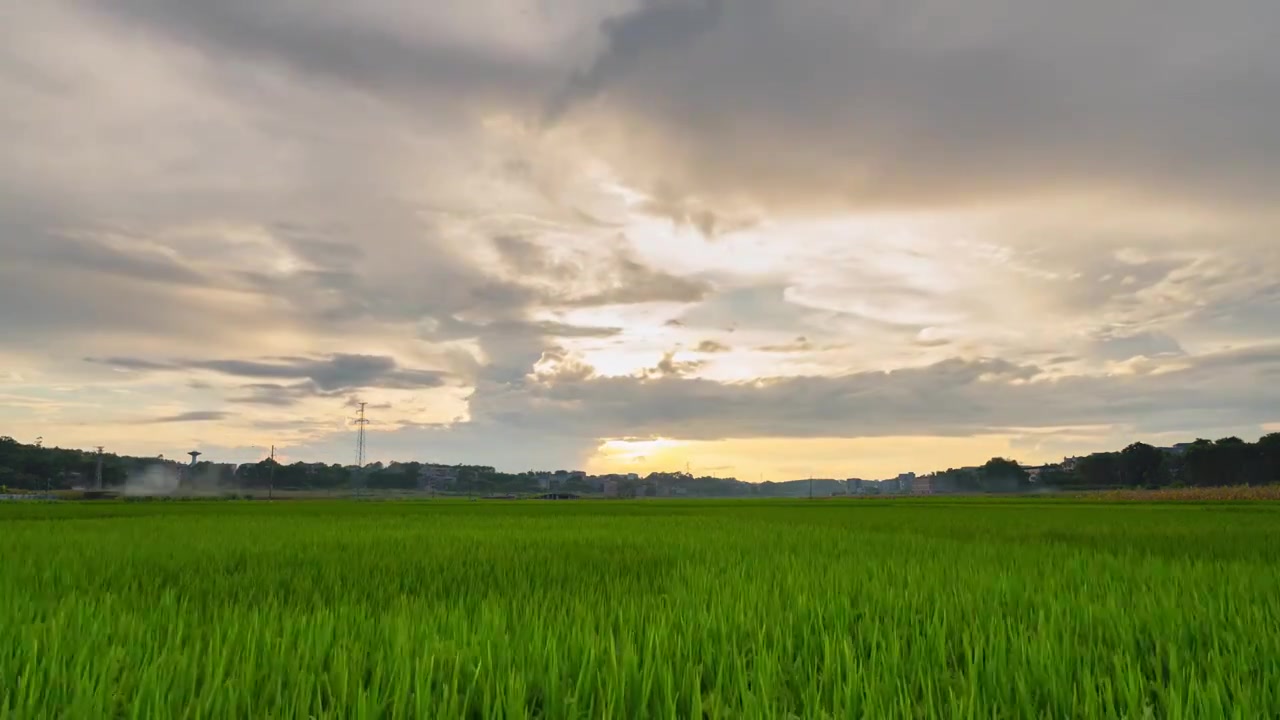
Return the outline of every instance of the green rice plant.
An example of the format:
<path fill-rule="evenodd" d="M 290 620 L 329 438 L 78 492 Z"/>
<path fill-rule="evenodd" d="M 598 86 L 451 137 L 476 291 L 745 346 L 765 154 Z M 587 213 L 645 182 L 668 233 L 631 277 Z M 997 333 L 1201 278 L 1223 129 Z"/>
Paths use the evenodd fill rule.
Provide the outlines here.
<path fill-rule="evenodd" d="M 980 500 L 879 502 L 725 502 L 121 503 L 0 506 L 0 718 L 517 718 L 1004 718 L 1280 718 L 1280 509 L 1260 504 L 1160 504 Z"/>

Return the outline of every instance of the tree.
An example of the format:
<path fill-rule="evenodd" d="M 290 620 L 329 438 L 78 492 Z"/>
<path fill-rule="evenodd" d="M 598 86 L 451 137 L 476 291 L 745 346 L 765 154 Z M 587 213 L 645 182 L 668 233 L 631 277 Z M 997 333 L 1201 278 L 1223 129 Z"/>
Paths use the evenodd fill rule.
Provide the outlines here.
<path fill-rule="evenodd" d="M 1280 483 L 1280 433 L 1273 433 L 1262 437 L 1256 445 L 1261 467 L 1261 478 L 1264 483 Z"/>
<path fill-rule="evenodd" d="M 981 468 L 979 473 L 984 489 L 988 491 L 999 492 L 1010 492 L 1027 489 L 1030 484 L 1030 475 L 1020 464 L 1013 460 L 998 457 L 990 460 Z"/>
<path fill-rule="evenodd" d="M 1211 442 L 1199 440 L 1186 450 L 1183 457 L 1184 475 L 1183 480 L 1186 485 L 1197 487 L 1205 487 L 1217 484 L 1217 450 Z"/>
<path fill-rule="evenodd" d="M 1264 459 L 1260 454 L 1260 445 L 1249 444 L 1236 437 L 1227 437 L 1214 442 L 1198 439 L 1185 453 L 1183 464 L 1187 484 L 1200 487 L 1251 484 L 1265 481 Z"/>
<path fill-rule="evenodd" d="M 1088 489 L 1098 489 L 1116 487 L 1123 485 L 1123 477 L 1121 471 L 1120 453 L 1096 453 L 1080 459 L 1077 465 L 1076 471 L 1081 486 Z"/>
<path fill-rule="evenodd" d="M 1155 488 L 1169 484 L 1170 480 L 1168 468 L 1164 452 L 1150 445 L 1143 443 L 1134 443 L 1121 451 L 1120 464 L 1121 481 L 1124 485 Z"/>

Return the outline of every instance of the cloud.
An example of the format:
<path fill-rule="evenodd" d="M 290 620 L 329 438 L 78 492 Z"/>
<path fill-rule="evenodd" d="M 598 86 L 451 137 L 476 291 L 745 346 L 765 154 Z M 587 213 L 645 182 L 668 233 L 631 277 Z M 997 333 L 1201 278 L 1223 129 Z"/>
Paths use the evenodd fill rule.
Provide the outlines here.
<path fill-rule="evenodd" d="M 654 368 L 648 369 L 643 373 L 644 377 L 649 378 L 682 377 L 695 371 L 705 364 L 703 360 L 676 360 L 674 351 L 664 353 L 662 358 Z"/>
<path fill-rule="evenodd" d="M 563 90 L 555 96 L 547 110 L 547 116 L 553 121 L 577 103 L 601 92 L 650 54 L 668 52 L 684 46 L 715 27 L 724 9 L 725 0 L 643 0 L 641 7 L 604 19 L 599 28 L 605 39 L 605 48 L 592 62 L 588 69 L 573 76 Z"/>
<path fill-rule="evenodd" d="M 921 330 L 916 336 L 914 340 L 915 344 L 922 347 L 943 347 L 951 344 L 954 340 L 946 331 L 938 328 L 929 327 Z"/>
<path fill-rule="evenodd" d="M 345 84 L 363 91 L 385 92 L 409 98 L 446 92 L 452 97 L 500 93 L 510 96 L 547 84 L 551 78 L 546 68 L 490 47 L 478 48 L 459 43 L 455 39 L 407 32 L 404 6 L 375 1 L 361 12 L 349 13 L 287 1 L 264 4 L 243 0 L 229 0 L 212 5 L 196 0 L 125 0 L 97 9 L 132 25 L 164 34 L 218 56 L 230 54 L 275 64 L 298 74 Z M 409 20 L 414 28 L 430 29 L 435 18 L 429 15 Z M 521 18 L 513 14 L 504 21 L 512 24 Z"/>
<path fill-rule="evenodd" d="M 701 279 L 678 276 L 650 266 L 636 258 L 626 245 L 617 245 L 602 253 L 597 247 L 586 250 L 558 247 L 554 253 L 548 248 L 526 239 L 500 235 L 493 243 L 503 261 L 523 279 L 525 287 L 537 288 L 543 303 L 553 306 L 584 307 L 662 302 L 691 303 L 706 297 L 712 290 L 710 283 Z"/>
<path fill-rule="evenodd" d="M 228 397 L 227 402 L 235 404 L 271 407 L 289 407 L 298 404 L 301 400 L 315 395 L 315 389 L 308 384 L 296 385 L 286 385 L 267 383 L 257 383 L 241 386 L 240 390 L 248 394 Z"/>
<path fill-rule="evenodd" d="M 762 352 L 773 353 L 801 353 L 814 351 L 815 347 L 805 336 L 800 336 L 790 343 L 763 346 L 757 349 Z"/>
<path fill-rule="evenodd" d="M 174 369 L 175 366 L 169 363 L 153 361 L 137 358 L 118 357 L 98 358 L 87 357 L 84 361 L 106 365 L 123 370 L 136 371 L 157 371 Z"/>
<path fill-rule="evenodd" d="M 1201 356 L 1166 371 L 1128 375 L 1080 374 L 1064 377 L 1046 376 L 1040 368 L 992 359 L 952 359 L 922 367 L 827 377 L 795 377 L 728 383 L 682 377 L 676 367 L 642 377 L 597 377 L 528 386 L 520 392 L 476 399 L 477 416 L 501 415 L 507 423 L 523 426 L 527 423 L 608 437 L 655 436 L 705 440 L 756 437 L 868 437 L 898 435 L 960 436 L 1024 428 L 1122 424 L 1152 432 L 1199 432 L 1208 427 L 1236 427 L 1274 421 L 1277 396 L 1263 383 L 1280 368 L 1280 347 L 1273 345 Z M 668 354 L 663 363 L 675 362 Z"/>
<path fill-rule="evenodd" d="M 508 235 L 494 237 L 493 243 L 502 261 L 518 274 L 526 276 L 530 274 L 544 276 L 553 280 L 562 281 L 570 278 L 582 268 L 565 262 L 557 262 L 546 249 L 526 239 Z"/>
<path fill-rule="evenodd" d="M 488 329 L 498 332 L 505 329 L 518 330 L 527 328 L 549 338 L 604 338 L 617 336 L 623 332 L 623 328 L 615 327 L 587 326 L 573 325 L 551 321 L 535 321 L 526 323 L 499 323 L 495 325 L 488 326 Z"/>
<path fill-rule="evenodd" d="M 772 206 L 911 204 L 969 201 L 1003 194 L 1071 188 L 1162 189 L 1221 198 L 1265 200 L 1274 182 L 1280 143 L 1267 129 L 1276 107 L 1279 56 L 1264 30 L 1280 20 L 1280 10 L 1271 4 L 1240 0 L 1211 8 L 1188 0 L 1136 2 L 1119 12 L 1103 2 L 1010 4 L 987 1 L 952 7 L 924 0 L 893 4 L 816 0 L 782 3 L 747 0 L 733 3 L 647 3 L 606 23 L 606 47 L 587 71 L 570 81 L 569 101 L 593 100 L 593 113 L 581 112 L 581 123 L 617 128 L 612 157 L 653 186 L 679 187 L 679 193 L 728 199 L 746 196 Z M 1072 120 L 1082 112 L 1091 119 L 1087 131 Z"/>
<path fill-rule="evenodd" d="M 87 358 L 91 362 L 136 370 L 204 370 L 235 377 L 305 380 L 305 385 L 286 388 L 275 385 L 249 386 L 255 390 L 286 390 L 297 393 L 302 387 L 313 393 L 331 393 L 369 387 L 396 389 L 433 388 L 444 386 L 448 376 L 444 372 L 401 368 L 395 359 L 387 356 L 336 354 L 321 358 L 283 357 L 258 360 L 182 360 L 161 362 L 132 358 Z"/>
<path fill-rule="evenodd" d="M 444 375 L 439 372 L 399 368 L 393 358 L 383 356 L 335 355 L 328 358 L 316 360 L 305 358 L 279 358 L 267 362 L 232 360 L 204 361 L 189 363 L 189 367 L 209 370 L 228 375 L 263 378 L 306 379 L 322 392 L 364 387 L 408 388 L 421 387 L 440 387 L 444 382 Z"/>
<path fill-rule="evenodd" d="M 231 416 L 229 413 L 217 411 L 193 411 L 142 421 L 143 424 L 195 423 L 198 422 L 208 422 L 224 420 Z"/>
<path fill-rule="evenodd" d="M 763 285 L 743 288 L 727 288 L 687 311 L 677 320 L 688 327 L 724 329 L 732 327 L 736 329 L 753 328 L 770 330 L 809 327 L 823 314 L 788 301 L 785 296 L 787 287 L 779 285 Z"/>
<path fill-rule="evenodd" d="M 668 218 L 678 227 L 688 226 L 695 228 L 706 238 L 713 239 L 726 234 L 750 229 L 758 225 L 761 219 L 755 214 L 744 212 L 733 213 L 722 208 L 714 208 L 686 194 L 682 195 L 660 186 L 654 190 L 654 196 L 644 202 L 642 208 L 647 212 L 660 217 Z"/>
<path fill-rule="evenodd" d="M 1123 361 L 1138 357 L 1176 356 L 1186 354 L 1177 340 L 1164 333 L 1150 331 L 1131 334 L 1105 334 L 1094 342 L 1094 353 L 1107 360 Z"/>
<path fill-rule="evenodd" d="M 717 353 L 723 353 L 732 351 L 731 347 L 717 341 L 708 339 L 699 343 L 695 349 L 695 352 L 712 354 Z"/>
<path fill-rule="evenodd" d="M 618 263 L 614 281 L 609 289 L 569 299 L 566 304 L 574 306 L 614 305 L 661 302 L 691 303 L 702 299 L 712 290 L 711 285 L 704 281 L 680 277 L 652 269 L 630 258 L 621 258 Z"/>

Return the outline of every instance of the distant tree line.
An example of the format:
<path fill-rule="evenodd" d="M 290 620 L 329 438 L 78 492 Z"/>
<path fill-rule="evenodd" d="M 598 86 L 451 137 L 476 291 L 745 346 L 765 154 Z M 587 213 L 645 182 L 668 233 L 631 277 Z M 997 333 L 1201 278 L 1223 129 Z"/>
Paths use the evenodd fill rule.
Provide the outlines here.
<path fill-rule="evenodd" d="M 1280 433 L 1273 433 L 1252 444 L 1235 437 L 1212 441 L 1200 439 L 1174 452 L 1138 442 L 1118 452 L 1097 453 L 1079 459 L 1072 470 L 1055 472 L 1043 481 L 1065 488 L 1160 487 L 1199 487 L 1280 484 Z"/>
<path fill-rule="evenodd" d="M 1280 484 L 1280 432 L 1262 437 L 1257 443 L 1249 443 L 1235 437 L 1211 441 L 1202 439 L 1176 448 L 1159 448 L 1143 443 L 1135 443 L 1118 452 L 1103 452 L 1081 457 L 1064 464 L 1045 466 L 1034 479 L 1029 470 L 1011 460 L 996 458 L 979 468 L 951 469 L 936 473 L 931 478 L 934 492 L 1017 492 L 1039 487 L 1061 489 L 1093 489 L 1234 486 Z"/>
<path fill-rule="evenodd" d="M 62 489 L 94 482 L 95 478 L 97 459 L 96 453 L 77 450 L 44 447 L 39 444 L 28 445 L 20 443 L 10 437 L 0 435 L 0 487 L 34 490 L 49 490 Z M 125 458 L 104 453 L 102 471 L 104 486 L 123 484 L 135 458 Z M 161 462 L 158 458 L 151 462 Z"/>

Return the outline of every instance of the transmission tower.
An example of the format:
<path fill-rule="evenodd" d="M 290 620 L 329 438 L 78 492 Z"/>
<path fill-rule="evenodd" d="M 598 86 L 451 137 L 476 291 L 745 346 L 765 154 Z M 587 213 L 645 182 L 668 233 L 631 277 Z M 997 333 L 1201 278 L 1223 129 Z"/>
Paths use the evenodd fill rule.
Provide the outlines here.
<path fill-rule="evenodd" d="M 94 489 L 100 492 L 103 488 L 103 446 L 97 446 L 95 469 L 95 478 Z"/>
<path fill-rule="evenodd" d="M 369 422 L 365 415 L 366 403 L 361 402 L 359 408 L 359 417 L 355 422 L 358 428 L 357 439 L 356 493 L 358 494 L 363 483 L 363 468 L 365 463 L 366 441 L 366 426 Z"/>

